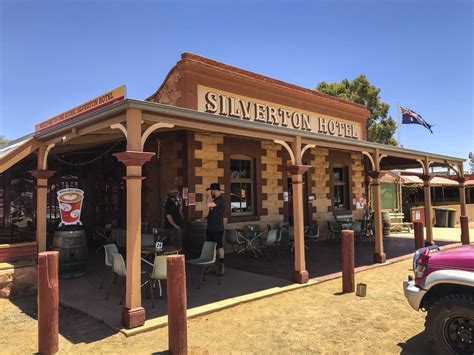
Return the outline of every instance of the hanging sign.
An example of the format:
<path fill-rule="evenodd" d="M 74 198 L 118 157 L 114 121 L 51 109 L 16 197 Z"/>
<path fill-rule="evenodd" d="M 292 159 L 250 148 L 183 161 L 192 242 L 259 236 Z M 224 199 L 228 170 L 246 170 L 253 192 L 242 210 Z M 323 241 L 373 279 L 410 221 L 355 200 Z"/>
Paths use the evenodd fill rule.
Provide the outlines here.
<path fill-rule="evenodd" d="M 50 129 L 57 127 L 76 119 L 86 114 L 114 103 L 123 100 L 126 96 L 126 86 L 123 85 L 112 90 L 86 102 L 60 114 L 40 123 L 35 126 L 35 133 L 43 132 Z"/>
<path fill-rule="evenodd" d="M 80 189 L 72 188 L 68 188 L 57 191 L 57 198 L 60 209 L 61 222 L 58 227 L 61 227 L 67 225 L 82 225 L 80 218 L 83 200 L 84 195 L 84 191 Z"/>

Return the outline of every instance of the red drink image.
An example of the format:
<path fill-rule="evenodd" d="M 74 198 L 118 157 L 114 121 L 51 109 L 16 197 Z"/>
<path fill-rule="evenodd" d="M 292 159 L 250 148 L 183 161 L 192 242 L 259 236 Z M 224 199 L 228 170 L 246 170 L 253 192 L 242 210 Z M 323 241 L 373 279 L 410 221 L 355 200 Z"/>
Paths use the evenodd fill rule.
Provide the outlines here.
<path fill-rule="evenodd" d="M 66 188 L 68 189 L 63 189 L 57 192 L 57 197 L 60 209 L 60 215 L 62 221 L 59 226 L 68 225 L 72 225 L 77 224 L 82 225 L 80 218 L 83 199 L 84 193 L 82 190 L 73 188 Z"/>

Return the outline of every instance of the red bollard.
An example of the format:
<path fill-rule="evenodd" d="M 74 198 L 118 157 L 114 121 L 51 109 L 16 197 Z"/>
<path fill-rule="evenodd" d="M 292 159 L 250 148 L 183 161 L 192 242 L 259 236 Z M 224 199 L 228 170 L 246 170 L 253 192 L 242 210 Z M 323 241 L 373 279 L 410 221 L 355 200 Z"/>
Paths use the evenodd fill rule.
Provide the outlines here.
<path fill-rule="evenodd" d="M 463 245 L 465 245 L 470 244 L 469 225 L 468 217 L 466 216 L 462 216 L 460 217 L 461 233 L 461 241 Z"/>
<path fill-rule="evenodd" d="M 355 265 L 354 248 L 354 232 L 351 230 L 342 230 L 341 235 L 341 255 L 342 277 L 343 293 L 349 293 L 354 292 L 355 288 L 355 284 L 354 269 Z"/>
<path fill-rule="evenodd" d="M 424 247 L 424 226 L 422 221 L 415 221 L 414 223 L 413 221 L 414 229 L 415 249 L 415 251 L 419 249 Z"/>
<path fill-rule="evenodd" d="M 167 288 L 168 328 L 169 352 L 174 355 L 178 355 L 187 354 L 187 305 L 186 284 L 185 261 L 184 255 L 173 255 L 167 257 Z"/>
<path fill-rule="evenodd" d="M 38 254 L 38 352 L 41 354 L 53 354 L 58 352 L 59 348 L 58 325 L 58 309 L 59 303 L 58 280 L 58 265 L 59 253 L 56 251 L 42 252 Z"/>

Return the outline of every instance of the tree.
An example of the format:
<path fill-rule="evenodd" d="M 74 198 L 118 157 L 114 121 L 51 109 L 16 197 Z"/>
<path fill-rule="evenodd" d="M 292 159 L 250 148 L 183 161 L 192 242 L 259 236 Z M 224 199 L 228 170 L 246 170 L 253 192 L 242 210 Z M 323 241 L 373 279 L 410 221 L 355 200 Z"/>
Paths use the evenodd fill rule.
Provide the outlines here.
<path fill-rule="evenodd" d="M 316 90 L 321 92 L 357 103 L 366 106 L 369 112 L 369 116 L 367 122 L 367 138 L 369 141 L 393 145 L 399 145 L 393 136 L 397 128 L 396 122 L 388 114 L 390 106 L 386 103 L 381 101 L 379 94 L 380 89 L 371 84 L 365 75 L 361 74 L 353 80 L 345 79 L 340 82 L 327 83 L 323 81 L 318 84 Z"/>
<path fill-rule="evenodd" d="M 0 135 L 0 146 L 6 145 L 9 141 L 10 140 L 6 139 L 3 135 Z"/>

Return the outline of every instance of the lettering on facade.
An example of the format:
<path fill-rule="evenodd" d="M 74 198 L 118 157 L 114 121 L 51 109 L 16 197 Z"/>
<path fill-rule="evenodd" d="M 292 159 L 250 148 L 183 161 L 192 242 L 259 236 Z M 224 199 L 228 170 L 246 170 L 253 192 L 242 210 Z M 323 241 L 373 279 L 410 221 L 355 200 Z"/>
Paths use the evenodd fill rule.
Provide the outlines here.
<path fill-rule="evenodd" d="M 126 90 L 125 86 L 121 86 L 86 102 L 73 108 L 54 117 L 40 123 L 35 126 L 35 132 L 37 133 L 46 129 L 49 129 L 71 119 L 76 118 L 91 112 L 95 110 L 112 104 L 116 102 L 124 99 L 126 95 Z"/>
<path fill-rule="evenodd" d="M 304 131 L 310 131 L 328 135 L 359 139 L 359 126 L 350 121 L 340 120 L 300 111 L 285 107 L 278 107 L 268 103 L 252 101 L 251 99 L 233 96 L 229 94 L 206 88 L 200 94 L 199 109 L 205 112 L 236 119 L 252 121 L 274 126 L 287 127 Z"/>

